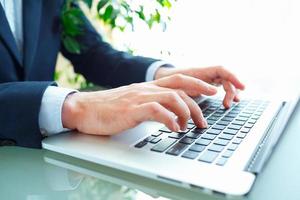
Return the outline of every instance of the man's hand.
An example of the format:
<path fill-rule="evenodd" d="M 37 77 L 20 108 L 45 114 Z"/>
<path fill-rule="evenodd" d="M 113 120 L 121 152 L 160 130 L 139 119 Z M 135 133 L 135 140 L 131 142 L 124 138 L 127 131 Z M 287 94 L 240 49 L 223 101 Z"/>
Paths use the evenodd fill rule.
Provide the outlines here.
<path fill-rule="evenodd" d="M 224 107 L 229 108 L 233 100 L 234 101 L 239 101 L 239 99 L 238 94 L 239 90 L 244 90 L 245 86 L 240 82 L 236 76 L 227 70 L 223 67 L 219 66 L 213 66 L 215 67 L 199 68 L 179 69 L 163 67 L 161 68 L 156 72 L 155 79 L 159 79 L 163 77 L 169 76 L 175 74 L 181 74 L 193 77 L 201 80 L 206 82 L 207 83 L 219 86 L 220 85 L 222 85 L 226 93 L 223 102 Z"/>
<path fill-rule="evenodd" d="M 186 130 L 187 122 L 191 117 L 198 127 L 206 127 L 207 124 L 198 105 L 191 97 L 195 97 L 201 95 L 214 95 L 217 91 L 216 87 L 207 83 L 211 77 L 208 75 L 202 75 L 202 81 L 199 73 L 199 78 L 178 74 L 172 75 L 150 82 L 135 84 L 105 91 L 91 92 L 85 92 L 75 93 L 68 96 L 63 105 L 62 116 L 63 125 L 65 128 L 76 129 L 81 132 L 89 134 L 104 135 L 112 135 L 136 126 L 144 121 L 156 121 L 164 124 L 172 131 Z"/>

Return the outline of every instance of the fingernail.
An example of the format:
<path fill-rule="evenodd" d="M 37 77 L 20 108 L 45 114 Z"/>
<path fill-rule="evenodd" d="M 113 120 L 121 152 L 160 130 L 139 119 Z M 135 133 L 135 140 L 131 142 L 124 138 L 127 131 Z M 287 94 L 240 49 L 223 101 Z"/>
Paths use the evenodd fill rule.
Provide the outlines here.
<path fill-rule="evenodd" d="M 187 124 L 184 124 L 182 128 L 184 128 L 181 130 L 186 130 L 187 128 Z"/>
<path fill-rule="evenodd" d="M 180 129 L 179 125 L 176 123 L 174 123 L 173 127 L 175 132 L 178 132 Z"/>
<path fill-rule="evenodd" d="M 205 120 L 201 122 L 203 128 L 206 128 L 208 124 L 207 124 L 206 120 Z"/>

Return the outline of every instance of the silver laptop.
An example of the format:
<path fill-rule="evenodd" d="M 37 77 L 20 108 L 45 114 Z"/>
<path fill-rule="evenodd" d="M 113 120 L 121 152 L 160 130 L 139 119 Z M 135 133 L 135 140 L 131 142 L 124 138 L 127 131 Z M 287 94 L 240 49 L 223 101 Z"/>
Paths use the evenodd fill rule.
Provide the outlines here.
<path fill-rule="evenodd" d="M 229 110 L 223 108 L 221 98 L 201 98 L 196 100 L 208 122 L 209 126 L 207 129 L 201 129 L 196 127 L 191 119 L 187 130 L 179 132 L 172 132 L 160 124 L 153 122 L 145 122 L 135 128 L 111 137 L 86 135 L 75 132 L 71 132 L 50 137 L 43 140 L 43 148 L 113 168 L 186 188 L 198 189 L 211 194 L 216 193 L 231 196 L 243 196 L 249 192 L 257 176 L 261 171 L 286 125 L 298 101 L 299 97 L 282 100 L 245 99 L 233 104 Z"/>

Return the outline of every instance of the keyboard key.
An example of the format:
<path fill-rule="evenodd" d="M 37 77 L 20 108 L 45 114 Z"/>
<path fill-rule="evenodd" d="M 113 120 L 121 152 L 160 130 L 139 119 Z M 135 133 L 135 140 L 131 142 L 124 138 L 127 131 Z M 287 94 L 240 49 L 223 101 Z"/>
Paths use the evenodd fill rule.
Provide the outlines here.
<path fill-rule="evenodd" d="M 232 124 L 237 125 L 243 126 L 245 123 L 246 122 L 242 121 L 234 120 L 232 123 Z"/>
<path fill-rule="evenodd" d="M 164 127 L 160 129 L 160 131 L 169 133 L 173 132 L 166 127 Z"/>
<path fill-rule="evenodd" d="M 184 152 L 182 155 L 182 157 L 190 159 L 194 159 L 200 154 L 198 152 L 187 150 L 189 151 Z"/>
<path fill-rule="evenodd" d="M 215 113 L 211 116 L 217 117 L 218 119 L 224 115 L 220 113 Z"/>
<path fill-rule="evenodd" d="M 249 131 L 252 129 L 248 128 L 245 128 L 245 127 L 241 129 L 240 132 L 245 133 L 251 132 Z"/>
<path fill-rule="evenodd" d="M 213 151 L 209 151 L 209 150 L 205 152 L 200 156 L 199 161 L 208 162 L 206 163 L 211 163 L 215 160 L 218 155 L 218 153 Z"/>
<path fill-rule="evenodd" d="M 235 118 L 237 115 L 238 114 L 226 114 L 225 117 Z"/>
<path fill-rule="evenodd" d="M 256 115 L 254 116 L 252 116 L 251 119 L 256 120 L 257 120 L 261 117 Z"/>
<path fill-rule="evenodd" d="M 178 139 L 182 138 L 185 134 L 181 133 L 173 132 L 169 134 L 168 133 L 168 137 Z"/>
<path fill-rule="evenodd" d="M 187 129 L 192 129 L 196 126 L 192 124 L 187 124 Z"/>
<path fill-rule="evenodd" d="M 247 121 L 249 119 L 247 118 L 238 116 L 235 120 L 240 121 Z"/>
<path fill-rule="evenodd" d="M 187 129 L 185 130 L 181 130 L 176 133 L 179 133 L 184 134 L 189 132 L 191 130 Z"/>
<path fill-rule="evenodd" d="M 262 114 L 262 112 L 256 111 L 254 114 L 254 115 L 259 116 L 263 115 Z"/>
<path fill-rule="evenodd" d="M 185 135 L 185 136 L 190 138 L 197 139 L 199 137 L 200 137 L 201 134 L 199 133 L 190 132 Z"/>
<path fill-rule="evenodd" d="M 225 139 L 218 138 L 212 143 L 220 145 L 225 146 L 229 143 L 229 141 Z"/>
<path fill-rule="evenodd" d="M 228 117 L 224 117 L 220 120 L 224 121 L 228 121 L 229 122 L 233 121 L 234 118 Z"/>
<path fill-rule="evenodd" d="M 206 146 L 196 144 L 192 145 L 189 149 L 190 151 L 201 152 L 205 149 Z"/>
<path fill-rule="evenodd" d="M 230 124 L 228 127 L 228 129 L 239 130 L 243 127 L 239 125 Z"/>
<path fill-rule="evenodd" d="M 206 128 L 196 128 L 192 130 L 192 132 L 202 134 L 208 129 Z"/>
<path fill-rule="evenodd" d="M 238 145 L 236 144 L 232 144 L 228 147 L 228 151 L 229 150 L 233 151 L 237 149 Z"/>
<path fill-rule="evenodd" d="M 255 124 L 247 123 L 246 123 L 244 127 L 247 128 L 252 128 L 254 125 Z"/>
<path fill-rule="evenodd" d="M 150 136 L 149 136 L 143 140 L 145 140 L 145 141 L 149 142 L 155 138 L 156 137 Z"/>
<path fill-rule="evenodd" d="M 216 121 L 211 120 L 207 120 L 207 122 L 210 126 L 211 125 L 215 124 Z"/>
<path fill-rule="evenodd" d="M 223 132 L 226 134 L 229 134 L 233 135 L 237 134 L 238 130 L 229 129 L 225 129 Z"/>
<path fill-rule="evenodd" d="M 249 118 L 248 123 L 253 124 L 257 123 L 256 122 L 256 120 L 252 119 L 250 119 Z"/>
<path fill-rule="evenodd" d="M 196 140 L 191 138 L 185 136 L 185 137 L 180 140 L 179 142 L 182 143 L 187 144 L 191 144 Z"/>
<path fill-rule="evenodd" d="M 213 124 L 212 129 L 215 129 L 222 130 L 226 128 L 226 126 L 221 125 L 217 124 L 215 125 L 214 126 Z"/>
<path fill-rule="evenodd" d="M 209 146 L 209 150 L 211 151 L 220 152 L 224 149 L 224 146 L 215 144 L 211 144 L 213 145 Z"/>
<path fill-rule="evenodd" d="M 175 155 L 176 156 L 183 152 L 188 146 L 188 145 L 181 143 L 177 143 L 171 147 L 166 153 L 171 155 Z"/>
<path fill-rule="evenodd" d="M 222 157 L 228 158 L 231 157 L 234 151 L 230 150 L 226 150 L 222 155 Z"/>
<path fill-rule="evenodd" d="M 159 152 L 163 152 L 178 140 L 171 138 L 166 138 L 162 140 L 153 147 L 150 149 L 153 151 Z"/>
<path fill-rule="evenodd" d="M 212 112 L 204 112 L 203 115 L 206 119 L 211 113 Z"/>
<path fill-rule="evenodd" d="M 242 139 L 240 138 L 236 138 L 231 142 L 234 144 L 240 144 L 242 141 Z"/>
<path fill-rule="evenodd" d="M 218 106 L 211 106 L 207 109 L 209 110 L 216 111 L 218 108 Z"/>
<path fill-rule="evenodd" d="M 203 101 L 205 102 L 201 102 L 199 105 L 199 106 L 201 109 L 202 110 L 207 109 L 209 107 L 209 103 L 208 105 L 207 101 Z"/>
<path fill-rule="evenodd" d="M 208 139 L 208 140 L 212 140 L 216 138 L 216 135 L 210 134 L 205 133 L 205 134 L 202 135 L 201 138 Z"/>
<path fill-rule="evenodd" d="M 210 130 L 206 131 L 206 134 L 210 134 L 217 135 L 221 133 L 221 130 L 213 129 L 208 129 Z"/>
<path fill-rule="evenodd" d="M 220 113 L 223 114 L 227 112 L 227 108 L 226 110 L 223 106 L 222 108 L 219 108 L 216 112 L 216 113 Z"/>
<path fill-rule="evenodd" d="M 235 135 L 226 134 L 222 134 L 218 137 L 222 139 L 231 140 L 234 136 Z"/>
<path fill-rule="evenodd" d="M 213 115 L 209 117 L 208 120 L 216 121 L 219 120 L 220 117 L 214 116 Z"/>
<path fill-rule="evenodd" d="M 252 115 L 255 110 L 256 109 L 247 109 L 242 112 L 244 114 Z"/>
<path fill-rule="evenodd" d="M 211 140 L 208 140 L 203 138 L 199 138 L 196 142 L 196 144 L 198 144 L 206 146 L 210 144 Z"/>
<path fill-rule="evenodd" d="M 216 163 L 217 165 L 222 166 L 226 164 L 224 163 L 226 163 L 228 159 L 224 157 L 220 157 Z"/>
<path fill-rule="evenodd" d="M 142 141 L 141 141 L 134 146 L 137 148 L 141 148 L 145 146 L 148 142 L 144 140 Z"/>
<path fill-rule="evenodd" d="M 159 131 L 157 132 L 152 134 L 152 136 L 157 137 L 161 135 L 163 133 Z"/>
<path fill-rule="evenodd" d="M 246 137 L 246 133 L 241 133 L 241 132 L 237 134 L 237 138 L 242 138 L 242 139 Z"/>
<path fill-rule="evenodd" d="M 149 142 L 155 144 L 159 142 L 161 139 L 162 138 L 156 137 L 154 138 Z"/>
<path fill-rule="evenodd" d="M 241 117 L 250 118 L 251 114 L 241 113 L 239 116 Z"/>
<path fill-rule="evenodd" d="M 219 125 L 228 126 L 230 122 L 226 121 L 222 121 L 222 120 L 216 123 Z"/>
<path fill-rule="evenodd" d="M 234 109 L 232 110 L 227 114 L 235 114 L 236 115 L 240 113 L 240 111 L 236 109 L 235 111 Z"/>

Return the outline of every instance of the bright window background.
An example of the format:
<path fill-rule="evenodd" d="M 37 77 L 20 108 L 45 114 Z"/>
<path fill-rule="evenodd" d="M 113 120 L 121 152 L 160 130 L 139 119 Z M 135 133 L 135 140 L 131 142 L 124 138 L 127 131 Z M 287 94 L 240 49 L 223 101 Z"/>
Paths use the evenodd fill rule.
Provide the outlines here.
<path fill-rule="evenodd" d="M 290 92 L 295 90 L 300 91 L 300 0 L 208 0 L 179 0 L 174 6 L 171 11 L 171 21 L 168 25 L 167 31 L 163 33 L 159 27 L 148 32 L 142 25 L 133 32 L 115 34 L 116 43 L 128 40 L 132 48 L 136 50 L 138 54 L 156 57 L 169 61 L 179 67 L 222 65 L 232 70 L 247 83 L 248 91 L 255 91 L 259 90 L 263 92 L 270 91 Z"/>

